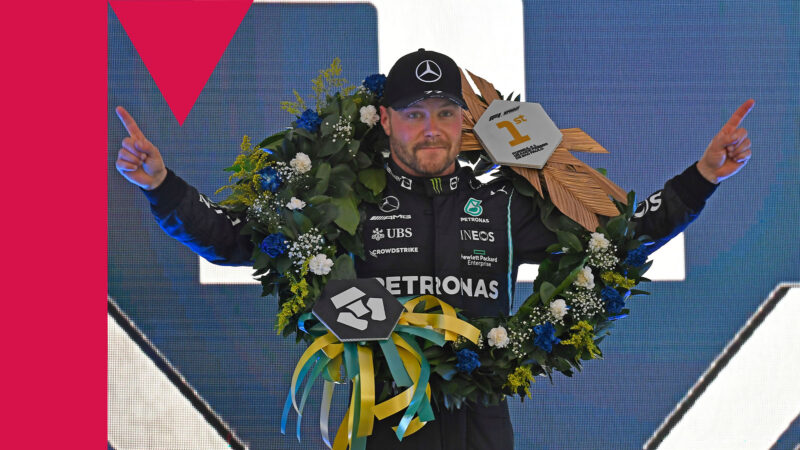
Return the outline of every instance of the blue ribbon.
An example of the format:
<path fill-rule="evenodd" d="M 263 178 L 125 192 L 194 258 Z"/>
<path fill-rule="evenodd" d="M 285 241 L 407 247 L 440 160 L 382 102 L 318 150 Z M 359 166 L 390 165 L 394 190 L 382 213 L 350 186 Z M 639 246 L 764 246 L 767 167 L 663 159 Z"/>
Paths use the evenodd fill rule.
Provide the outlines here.
<path fill-rule="evenodd" d="M 289 411 L 292 406 L 292 395 L 296 393 L 303 381 L 307 372 L 318 358 L 311 357 L 306 363 L 301 370 L 298 376 L 298 380 L 296 388 L 295 393 L 290 391 L 287 396 L 282 415 L 281 426 L 281 433 L 285 434 L 286 425 L 288 418 Z M 300 440 L 299 431 L 298 427 L 298 441 Z M 300 417 L 298 417 L 298 424 L 300 420 Z"/>
<path fill-rule="evenodd" d="M 428 404 L 427 410 L 430 410 L 430 406 L 427 400 L 426 391 L 424 387 L 428 384 L 430 373 L 430 366 L 422 351 L 416 343 L 413 337 L 409 336 L 404 333 L 399 333 L 402 339 L 407 342 L 412 349 L 420 356 L 421 369 L 417 384 L 418 388 L 415 391 L 411 401 L 403 417 L 398 425 L 396 435 L 400 441 L 404 435 L 406 430 L 414 416 L 424 403 Z M 433 420 L 432 410 L 430 420 Z M 423 421 L 422 416 L 419 420 Z"/>
<path fill-rule="evenodd" d="M 299 412 L 296 427 L 297 440 L 300 441 L 301 429 L 302 413 L 308 396 L 312 387 L 321 373 L 326 367 L 330 359 L 323 354 L 317 358 L 317 361 L 305 385 L 299 406 Z"/>

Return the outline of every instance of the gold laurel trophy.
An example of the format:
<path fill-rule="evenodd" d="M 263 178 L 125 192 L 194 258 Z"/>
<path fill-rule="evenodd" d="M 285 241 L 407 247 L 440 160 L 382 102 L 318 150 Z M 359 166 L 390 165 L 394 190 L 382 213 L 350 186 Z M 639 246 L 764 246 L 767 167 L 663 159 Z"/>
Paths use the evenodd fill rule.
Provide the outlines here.
<path fill-rule="evenodd" d="M 588 230 L 595 231 L 599 224 L 598 215 L 613 217 L 621 214 L 608 195 L 624 204 L 628 204 L 625 191 L 596 170 L 573 156 L 570 151 L 594 153 L 609 153 L 587 134 L 578 128 L 558 129 L 539 104 L 503 100 L 491 83 L 467 71 L 482 96 L 476 95 L 462 70 L 462 93 L 468 107 L 463 114 L 461 151 L 485 150 L 494 163 L 507 166 L 527 180 L 544 199 L 546 191 L 553 204 L 564 214 Z"/>

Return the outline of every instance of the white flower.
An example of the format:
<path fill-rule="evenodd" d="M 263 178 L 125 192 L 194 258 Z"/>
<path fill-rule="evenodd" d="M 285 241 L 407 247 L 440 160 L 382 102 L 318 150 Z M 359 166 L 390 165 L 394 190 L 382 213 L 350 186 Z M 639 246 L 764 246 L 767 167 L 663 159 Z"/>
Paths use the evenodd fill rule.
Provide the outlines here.
<path fill-rule="evenodd" d="M 596 252 L 600 251 L 605 250 L 609 247 L 610 243 L 602 233 L 593 232 L 595 233 L 591 233 L 591 237 L 589 241 L 588 245 L 591 251 Z"/>
<path fill-rule="evenodd" d="M 334 262 L 324 254 L 318 254 L 309 261 L 309 270 L 313 273 L 317 275 L 326 275 L 330 272 Z"/>
<path fill-rule="evenodd" d="M 506 347 L 509 341 L 507 331 L 503 326 L 493 328 L 488 332 L 487 336 L 489 345 L 498 348 L 502 348 Z"/>
<path fill-rule="evenodd" d="M 375 107 L 372 105 L 368 105 L 360 108 L 360 121 L 370 127 L 374 126 L 378 122 L 380 118 Z"/>
<path fill-rule="evenodd" d="M 557 299 L 553 301 L 549 304 L 550 313 L 558 320 L 562 319 L 567 312 L 567 307 L 566 303 L 564 299 Z"/>
<path fill-rule="evenodd" d="M 306 206 L 306 203 L 300 199 L 296 198 L 297 197 L 292 197 L 288 203 L 286 205 L 287 208 L 291 210 L 297 210 L 301 209 Z"/>
<path fill-rule="evenodd" d="M 312 165 L 309 156 L 302 152 L 298 152 L 295 157 L 290 161 L 290 165 L 297 173 L 302 174 L 308 172 L 311 168 Z"/>
<path fill-rule="evenodd" d="M 583 287 L 587 289 L 593 289 L 595 285 L 593 275 L 591 271 L 590 267 L 585 266 L 577 275 L 574 284 L 580 287 Z"/>

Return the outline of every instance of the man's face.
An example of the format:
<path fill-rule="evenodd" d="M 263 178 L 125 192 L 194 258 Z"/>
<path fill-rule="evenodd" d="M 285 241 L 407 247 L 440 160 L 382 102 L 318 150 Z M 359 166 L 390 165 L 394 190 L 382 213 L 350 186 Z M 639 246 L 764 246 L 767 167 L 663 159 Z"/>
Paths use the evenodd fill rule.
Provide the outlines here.
<path fill-rule="evenodd" d="M 390 140 L 391 157 L 399 167 L 411 175 L 425 177 L 434 177 L 452 174 L 455 168 L 455 161 L 460 149 L 461 139 L 462 111 L 458 105 L 446 99 L 438 98 L 430 98 L 421 101 L 405 109 L 397 110 L 380 106 L 381 123 Z"/>

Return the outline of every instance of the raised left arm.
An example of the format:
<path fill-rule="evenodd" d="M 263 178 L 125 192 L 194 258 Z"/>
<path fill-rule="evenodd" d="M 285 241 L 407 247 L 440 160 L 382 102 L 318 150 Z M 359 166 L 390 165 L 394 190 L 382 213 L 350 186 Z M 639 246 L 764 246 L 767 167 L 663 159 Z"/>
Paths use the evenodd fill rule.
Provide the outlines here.
<path fill-rule="evenodd" d="M 754 100 L 750 99 L 743 103 L 736 111 L 709 144 L 702 157 L 697 164 L 697 168 L 701 175 L 710 182 L 715 184 L 735 174 L 744 167 L 752 156 L 750 140 L 747 135 L 747 130 L 740 127 L 742 121 L 754 106 Z"/>

